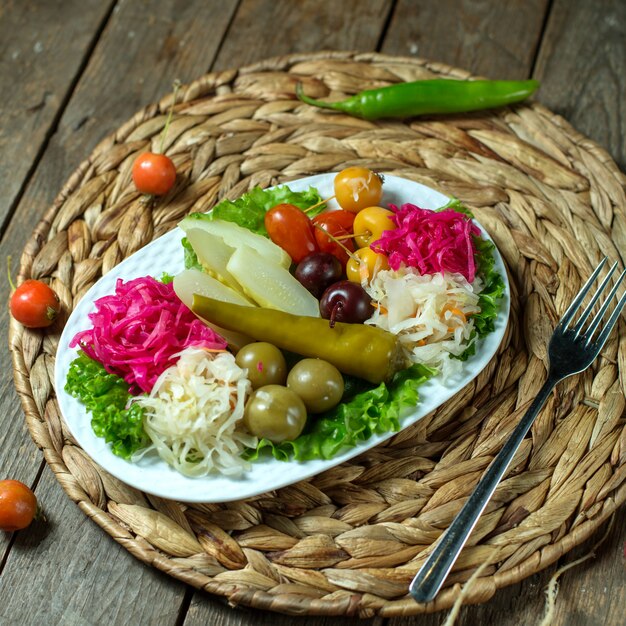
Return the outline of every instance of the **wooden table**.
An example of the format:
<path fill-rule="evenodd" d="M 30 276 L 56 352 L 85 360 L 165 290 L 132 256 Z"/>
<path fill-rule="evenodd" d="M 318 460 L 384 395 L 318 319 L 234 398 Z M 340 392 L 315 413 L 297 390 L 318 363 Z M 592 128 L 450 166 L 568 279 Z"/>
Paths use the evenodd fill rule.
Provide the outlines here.
<path fill-rule="evenodd" d="M 327 49 L 375 50 L 391 54 L 422 56 L 454 65 L 491 78 L 537 77 L 543 84 L 536 98 L 608 150 L 623 170 L 626 166 L 626 128 L 623 121 L 626 96 L 626 4 L 621 0 L 520 0 L 516 1 L 404 0 L 24 0 L 0 5 L 0 222 L 2 226 L 0 258 L 18 257 L 34 227 L 71 172 L 102 138 L 126 121 L 136 110 L 169 92 L 174 78 L 189 82 L 206 71 L 238 67 L 273 55 Z M 201 593 L 137 561 L 92 522 L 66 496 L 28 434 L 12 380 L 9 353 L 5 347 L 0 356 L 4 376 L 0 385 L 0 476 L 17 478 L 32 486 L 45 509 L 49 523 L 12 535 L 0 535 L 0 624 L 222 624 L 291 624 L 295 618 L 227 607 L 221 600 Z M 597 556 L 563 575 L 554 624 L 624 624 L 626 517 L 617 517 Z M 601 531 L 588 543 L 522 583 L 502 590 L 486 605 L 462 608 L 457 624 L 539 624 L 544 606 L 543 588 L 557 567 L 585 553 L 600 536 Z M 444 614 L 389 620 L 390 626 L 443 623 Z M 310 626 L 359 620 L 307 617 L 300 620 Z M 3 310 L 0 320 L 6 334 L 8 311 Z M 2 293 L 10 293 L 6 278 L 2 272 Z M 380 618 L 360 623 L 381 624 Z"/>

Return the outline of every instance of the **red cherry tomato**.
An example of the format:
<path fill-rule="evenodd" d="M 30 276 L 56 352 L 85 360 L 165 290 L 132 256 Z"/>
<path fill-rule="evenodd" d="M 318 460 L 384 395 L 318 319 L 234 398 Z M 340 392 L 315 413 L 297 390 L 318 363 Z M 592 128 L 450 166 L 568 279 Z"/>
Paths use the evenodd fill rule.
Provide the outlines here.
<path fill-rule="evenodd" d="M 315 236 L 320 250 L 333 255 L 338 258 L 344 268 L 350 257 L 342 245 L 351 252 L 355 250 L 352 238 L 350 236 L 352 233 L 351 228 L 347 229 L 338 221 L 334 217 L 335 210 L 327 213 L 322 213 L 315 218 Z M 341 245 L 329 237 L 326 233 L 339 240 Z"/>
<path fill-rule="evenodd" d="M 46 284 L 39 280 L 27 279 L 13 293 L 10 299 L 10 310 L 13 317 L 24 326 L 31 328 L 41 328 L 49 326 L 54 322 L 60 310 L 60 300 L 56 293 Z"/>
<path fill-rule="evenodd" d="M 271 240 L 286 251 L 290 256 L 294 263 L 298 263 L 304 258 L 310 254 L 318 251 L 313 224 L 307 215 L 299 208 L 291 204 L 279 204 L 266 212 L 264 220 L 265 227 Z"/>
<path fill-rule="evenodd" d="M 33 492 L 24 484 L 16 480 L 2 480 L 0 483 L 0 530 L 10 532 L 26 528 L 33 520 L 37 512 L 37 500 Z"/>
<path fill-rule="evenodd" d="M 353 233 L 353 225 L 355 220 L 356 214 L 352 212 L 341 209 L 323 212 L 312 218 L 314 224 L 323 225 L 327 219 L 332 219 L 332 221 L 340 224 L 344 229 L 350 233 Z"/>
<path fill-rule="evenodd" d="M 133 164 L 132 171 L 132 178 L 137 190 L 143 193 L 153 195 L 163 195 L 170 191 L 175 182 L 176 176 L 176 170 L 174 164 L 170 158 L 165 155 L 147 152 L 142 154 L 137 157 Z"/>

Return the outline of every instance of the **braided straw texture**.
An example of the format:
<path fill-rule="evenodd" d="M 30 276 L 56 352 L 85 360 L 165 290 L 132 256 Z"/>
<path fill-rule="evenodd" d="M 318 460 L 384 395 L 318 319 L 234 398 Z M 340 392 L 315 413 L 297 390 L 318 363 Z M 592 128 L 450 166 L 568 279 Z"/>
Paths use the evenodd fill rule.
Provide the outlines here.
<path fill-rule="evenodd" d="M 12 321 L 10 339 L 16 382 L 31 433 L 66 492 L 90 518 L 139 559 L 187 583 L 238 604 L 290 614 L 397 616 L 447 609 L 479 564 L 489 564 L 466 592 L 465 603 L 487 602 L 497 589 L 516 582 L 544 568 L 591 535 L 626 499 L 626 427 L 624 418 L 626 375 L 626 325 L 622 318 L 601 356 L 587 372 L 562 383 L 547 403 L 456 564 L 444 590 L 429 605 L 418 605 L 406 594 L 409 583 L 546 377 L 548 339 L 553 325 L 603 254 L 617 260 L 626 249 L 626 178 L 605 152 L 541 105 L 533 104 L 482 114 L 400 121 L 368 122 L 302 104 L 294 98 L 295 83 L 302 81 L 309 96 L 335 98 L 385 84 L 438 76 L 469 78 L 467 72 L 422 60 L 367 54 L 329 52 L 278 57 L 243 69 L 208 74 L 180 90 L 164 147 L 180 173 L 174 190 L 151 205 L 145 203 L 130 182 L 132 160 L 145 149 L 157 150 L 172 95 L 141 111 L 99 145 L 70 178 L 29 241 L 21 259 L 20 278 L 43 278 L 58 292 L 67 314 L 92 284 L 124 258 L 175 226 L 188 212 L 209 210 L 221 198 L 234 198 L 256 185 L 266 186 L 358 164 L 421 182 L 465 202 L 494 238 L 510 270 L 512 307 L 509 326 L 499 352 L 484 372 L 437 411 L 366 454 L 304 482 L 244 501 L 225 504 L 185 505 L 139 493 L 101 470 L 73 441 L 58 410 L 52 380 L 55 353 L 63 320 L 46 333 L 29 331 Z"/>

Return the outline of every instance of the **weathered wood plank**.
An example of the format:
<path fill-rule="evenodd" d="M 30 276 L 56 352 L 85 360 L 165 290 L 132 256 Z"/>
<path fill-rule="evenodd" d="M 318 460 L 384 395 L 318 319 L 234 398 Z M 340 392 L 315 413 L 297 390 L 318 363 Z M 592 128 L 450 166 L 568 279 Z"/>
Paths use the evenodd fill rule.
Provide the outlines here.
<path fill-rule="evenodd" d="M 340 3 L 333 0 L 299 0 L 296 4 L 291 0 L 243 0 L 237 12 L 216 60 L 214 69 L 226 69 L 238 67 L 270 57 L 290 53 L 323 50 L 375 50 L 392 5 L 391 0 L 344 0 Z"/>
<path fill-rule="evenodd" d="M 562 575 L 560 579 L 560 590 L 556 600 L 553 624 L 557 626 L 586 626 L 590 624 L 619 625 L 624 624 L 626 601 L 626 572 L 624 567 L 626 543 L 626 518 L 622 509 L 615 514 L 613 526 L 606 540 L 596 551 L 596 557 L 588 560 Z M 565 565 L 589 553 L 594 544 L 600 540 L 606 531 L 606 525 L 583 545 L 574 550 L 561 560 L 560 565 Z"/>
<path fill-rule="evenodd" d="M 204 626 L 209 623 L 213 626 L 292 626 L 296 624 L 303 626 L 381 626 L 384 620 L 381 618 L 365 619 L 342 617 L 302 616 L 292 616 L 240 607 L 231 608 L 219 600 L 202 593 L 195 593 L 184 621 L 184 626 Z"/>
<path fill-rule="evenodd" d="M 0 479 L 9 478 L 21 481 L 32 488 L 41 465 L 41 455 L 31 441 L 24 420 L 24 416 L 15 393 L 10 375 L 4 375 L 0 384 L 0 405 L 2 409 L 2 415 L 0 419 L 0 450 L 4 451 L 0 456 Z M 2 563 L 3 556 L 11 540 L 11 534 L 0 532 L 0 563 Z M 6 348 L 0 353 L 0 366 L 4 372 L 10 372 L 11 365 Z"/>
<path fill-rule="evenodd" d="M 50 165 L 48 153 L 57 152 L 54 158 L 62 157 L 64 172 L 72 171 L 102 138 L 116 129 L 142 107 L 155 102 L 171 91 L 173 82 L 177 79 L 184 83 L 190 82 L 207 71 L 215 57 L 224 31 L 230 21 L 238 0 L 219 1 L 151 0 L 140 2 L 130 0 L 120 4 L 113 13 L 113 17 L 105 30 L 60 122 L 58 131 L 51 141 L 42 175 Z M 47 184 L 52 198 L 59 189 L 58 180 L 63 181 L 68 173 Z"/>
<path fill-rule="evenodd" d="M 621 0 L 599 0 L 595 2 L 556 0 L 551 11 L 537 61 L 535 75 L 542 83 L 537 98 L 545 105 L 564 116 L 577 130 L 600 143 L 618 163 L 622 170 L 626 169 L 626 76 L 624 70 L 626 63 L 626 4 Z"/>
<path fill-rule="evenodd" d="M 60 109 L 61 110 L 102 23 L 110 12 L 112 1 L 78 0 L 43 2 L 28 1 L 5 3 L 0 7 L 0 116 L 0 171 L 11 175 L 3 175 L 0 181 L 0 226 L 4 224 L 34 163 L 48 138 Z"/>
<path fill-rule="evenodd" d="M 538 45 L 547 4 L 544 0 L 529 2 L 459 2 L 455 0 L 445 0 L 436 4 L 406 0 L 400 0 L 394 12 L 382 49 L 385 53 L 417 56 L 447 63 L 490 78 L 527 78 L 531 72 L 535 50 Z M 536 611 L 538 591 L 548 580 L 552 570 L 548 570 L 518 584 L 497 592 L 490 602 L 484 605 L 463 607 L 456 622 L 457 626 L 493 623 L 508 625 L 536 622 L 541 613 Z M 441 614 L 432 614 L 419 617 L 422 626 L 438 626 L 446 617 Z M 412 618 L 389 619 L 389 626 L 408 626 Z M 534 608 L 529 615 L 528 605 Z"/>
<path fill-rule="evenodd" d="M 518 0 L 507 2 L 472 0 L 460 2 L 456 0 L 443 0 L 436 2 L 425 0 L 398 0 L 382 49 L 384 53 L 422 57 L 453 65 L 490 78 L 526 78 L 530 74 L 535 52 L 541 36 L 541 29 L 547 5 L 547 0 Z"/>
<path fill-rule="evenodd" d="M 123 40 L 120 36 L 117 41 L 121 51 L 113 56 L 122 63 L 117 78 L 106 72 L 106 81 L 87 78 L 92 81 L 91 94 L 81 96 L 84 100 L 75 105 L 78 89 L 61 124 L 60 133 L 54 138 L 19 207 L 19 221 L 14 222 L 0 247 L 0 258 L 10 252 L 19 253 L 30 230 L 62 183 L 81 158 L 87 154 L 98 138 L 121 123 L 140 106 L 156 99 L 168 90 L 173 78 L 190 79 L 208 68 L 210 64 L 198 62 L 198 71 L 189 70 L 188 77 L 168 70 L 168 66 L 150 64 L 145 70 L 145 80 L 152 81 L 160 80 L 159 84 L 151 83 L 152 95 L 143 92 L 137 67 L 130 73 L 129 66 L 140 65 L 141 48 L 131 48 L 132 59 L 124 66 L 124 55 L 129 53 L 122 45 Z M 66 511 L 84 522 L 79 533 L 68 535 L 55 535 L 59 550 L 45 553 L 57 567 L 55 584 L 60 586 L 53 599 L 48 593 L 37 597 L 41 608 L 38 614 L 17 613 L 30 617 L 25 623 L 50 622 L 57 620 L 49 619 L 51 602 L 66 603 L 71 607 L 71 612 L 54 614 L 69 619 L 81 620 L 72 623 L 114 623 L 127 620 L 123 610 L 133 602 L 132 595 L 124 595 L 113 614 L 103 613 L 91 618 L 91 604 L 100 601 L 104 592 L 118 594 L 127 586 L 138 585 L 158 604 L 162 590 L 164 596 L 172 586 L 178 586 L 177 582 L 156 573 L 157 583 L 153 583 L 153 570 L 146 580 L 143 570 L 148 569 L 128 555 L 99 529 L 89 522 L 62 492 L 47 470 L 38 492 L 56 520 L 63 520 Z M 581 587 L 576 569 L 570 572 L 563 578 L 563 590 L 557 605 L 560 611 L 557 615 L 559 624 L 572 623 L 573 613 L 579 606 L 576 624 L 619 623 L 620 613 L 616 612 L 623 603 L 616 603 L 613 613 L 602 606 L 598 608 L 592 600 L 592 591 L 602 593 L 607 575 L 613 576 L 616 587 L 606 590 L 612 604 L 617 596 L 616 588 L 624 573 L 620 571 L 621 559 L 613 557 L 615 544 L 619 548 L 624 538 L 624 530 L 620 536 L 615 530 L 613 543 L 600 553 L 607 556 L 588 564 L 589 579 L 584 588 L 590 603 L 576 604 Z M 468 624 L 485 623 L 538 623 L 543 606 L 542 586 L 550 576 L 548 572 L 534 576 L 521 584 L 499 591 L 489 604 L 482 607 L 467 607 L 463 609 L 458 623 Z M 0 469 L 6 468 L 17 477 L 33 476 L 34 460 L 39 456 L 24 430 L 22 415 L 16 405 L 15 397 L 10 380 L 3 380 L 0 389 L 0 450 L 4 450 L 7 442 L 12 452 L 0 456 Z M 448 32 L 435 30 L 428 21 L 420 33 L 417 54 L 471 69 L 475 72 L 495 77 L 502 74 L 491 72 L 495 62 L 506 68 L 506 55 L 500 54 L 501 58 L 491 59 L 482 51 L 473 50 L 475 46 L 457 45 L 454 29 Z M 295 619 L 256 611 L 234 611 L 222 605 L 220 601 L 203 594 L 195 594 L 185 623 L 218 623 L 224 626 L 276 622 L 292 623 Z M 23 594 L 37 592 L 36 585 L 41 583 L 37 575 L 31 583 L 34 559 L 38 562 L 42 555 L 34 550 L 36 543 L 38 552 L 44 546 L 26 532 L 18 537 L 15 549 L 9 556 L 5 575 L 10 576 L 11 584 L 5 584 L 0 576 L 0 590 L 3 600 L 11 590 L 21 589 Z M 250 37 L 246 29 L 239 37 L 241 50 L 234 47 L 228 55 L 218 57 L 222 67 L 234 67 L 275 54 L 297 50 L 314 49 L 313 44 L 297 48 L 299 41 L 277 52 L 263 47 L 267 42 Z M 113 558 L 120 559 L 113 572 L 106 570 L 91 576 L 88 569 L 84 576 L 79 559 L 90 553 L 102 554 L 110 552 Z M 120 4 L 119 13 L 126 11 L 127 38 L 137 37 L 136 26 L 146 14 L 144 8 Z M 158 19 L 153 16 L 157 10 L 161 20 L 164 12 L 172 20 L 178 20 L 179 16 L 175 7 L 183 3 L 155 1 L 146 4 L 153 23 Z M 197 20 L 204 29 L 204 38 L 219 44 L 220 34 L 214 28 L 214 15 L 218 10 L 215 3 L 210 19 L 206 13 Z M 311 41 L 323 42 L 317 48 L 338 48 L 363 47 L 348 45 L 349 42 L 325 39 L 315 23 L 304 25 L 317 32 Z M 393 621 L 394 626 L 407 626 L 414 623 L 441 624 L 445 616 L 439 615 Z M 513 20 L 505 21 L 499 26 L 495 23 L 502 33 L 501 38 L 516 37 L 525 30 Z M 263 35 L 267 40 L 280 38 L 275 34 L 277 21 L 264 13 L 259 19 L 270 26 Z M 343 619 L 297 618 L 309 625 L 347 623 Z M 393 33 L 397 33 L 393 22 L 389 37 L 385 40 L 384 51 L 406 54 L 408 49 L 393 49 L 385 47 L 393 35 L 399 47 L 404 41 Z M 144 49 L 151 45 L 155 48 L 166 47 L 161 40 L 152 33 L 148 39 L 144 34 Z M 75 545 L 77 536 L 84 532 L 85 547 L 76 548 L 77 556 L 67 555 L 72 551 L 67 547 Z M 164 619 L 152 618 L 156 623 L 173 624 L 176 620 L 176 611 L 165 613 Z M 112 52 L 100 52 L 100 44 L 93 55 L 102 67 Z M 178 56 L 209 42 L 186 42 L 183 50 L 178 49 Z M 134 613 L 136 623 L 149 623 L 154 613 L 150 612 L 144 616 Z M 124 89 L 132 89 L 135 100 L 125 108 Z M 128 571 L 108 587 L 107 579 L 119 570 Z M 438 3 L 437 17 L 445 13 L 454 15 L 454 7 L 446 12 L 444 3 Z M 527 63 L 527 56 L 520 43 L 514 55 Z M 478 26 L 465 25 L 461 31 L 471 38 Z M 86 117 L 83 107 L 88 105 L 97 119 Z M 4 365 L 5 372 L 10 365 L 4 355 L 0 355 L 0 366 Z M 609 559 L 612 570 L 603 572 L 604 558 Z M 119 108 L 109 114 L 103 109 L 112 103 Z M 484 42 L 496 55 L 499 47 L 488 41 Z M 171 603 L 177 610 L 181 596 L 180 592 Z M 119 98 L 107 99 L 108 91 L 117 91 Z M 257 2 L 254 6 L 269 7 L 270 13 L 274 4 Z M 2 314 L 0 325 L 6 332 L 6 314 Z M 18 562 L 25 569 L 17 575 L 13 575 Z M 3 274 L 0 278 L 0 287 L 6 290 L 6 280 Z M 231 30 L 222 50 L 228 45 L 230 37 L 239 31 Z M 206 24 L 211 24 L 211 38 L 206 37 Z M 566 584 L 571 584 L 570 596 L 566 596 L 564 591 Z M 57 572 L 61 564 L 68 564 L 66 572 Z M 74 603 L 72 593 L 78 589 L 79 597 Z M 97 98 L 103 93 L 106 100 L 101 105 Z M 416 22 L 408 13 L 404 21 Z M 21 560 L 21 551 L 28 554 L 28 559 Z M 456 56 L 445 56 L 457 48 Z M 559 54 L 558 43 L 551 53 Z M 488 37 L 489 32 L 482 29 L 482 37 Z M 176 26 L 172 26 L 172 31 L 183 32 Z M 74 572 L 76 578 L 70 579 L 69 572 Z M 513 617 L 505 617 L 508 611 L 512 611 Z M 484 4 L 470 3 L 470 8 Z M 488 4 L 496 14 L 499 9 Z M 101 45 L 105 44 L 106 32 L 101 41 Z M 623 59 L 616 67 L 623 68 Z M 0 542 L 0 562 L 3 546 Z M 0 623 L 4 616 L 0 608 Z M 51 537 L 55 532 L 53 520 Z M 17 599 L 9 606 L 16 607 Z M 487 20 L 489 11 L 483 10 Z M 283 46 L 282 42 L 276 42 L 275 46 Z M 431 45 L 433 53 L 426 53 Z M 578 62 L 575 54 L 572 62 Z M 293 16 L 286 16 L 294 21 Z M 623 130 L 621 140 L 623 146 Z"/>
<path fill-rule="evenodd" d="M 78 509 L 61 488 L 50 469 L 46 466 L 38 490 L 45 495 L 45 507 L 49 522 L 30 526 L 29 531 L 18 534 L 0 580 L 0 624 L 62 624 L 66 626 L 83 626 L 87 624 L 175 624 L 185 586 L 153 568 L 141 566 L 132 555 L 121 548 Z"/>
<path fill-rule="evenodd" d="M 174 78 L 189 82 L 207 70 L 214 58 L 223 34 L 237 4 L 236 0 L 220 1 L 150 0 L 146 2 L 122 2 L 116 7 L 93 52 L 51 139 L 26 188 L 0 244 L 0 258 L 18 258 L 33 228 L 71 173 L 105 135 L 115 130 L 141 107 L 157 100 L 170 90 Z M 71 535 L 58 540 L 65 553 L 60 552 L 50 560 L 56 569 L 54 595 L 41 596 L 36 608 L 39 621 L 47 621 L 49 607 L 55 604 L 72 606 L 71 599 L 77 594 L 88 594 L 107 576 L 94 570 L 83 579 L 66 573 L 79 570 L 97 555 L 115 554 L 115 559 L 124 559 L 115 583 L 116 588 L 139 587 L 152 598 L 156 613 L 159 609 L 174 616 L 158 623 L 174 623 L 183 597 L 184 585 L 173 585 L 166 576 L 157 576 L 148 568 L 131 557 L 120 547 L 112 544 L 100 529 L 86 520 L 79 543 Z M 14 476 L 31 484 L 41 464 L 40 457 L 27 432 L 10 375 L 0 379 L 0 436 L 3 450 L 12 451 L 1 455 L 0 468 L 4 476 Z M 48 511 L 51 519 L 63 520 L 70 510 L 81 520 L 84 516 L 67 497 L 56 497 L 57 487 L 52 479 L 37 486 L 36 494 Z M 20 588 L 26 595 L 38 593 L 39 583 L 25 567 L 18 568 L 10 553 L 0 578 L 9 577 L 13 589 Z M 9 616 L 20 609 L 21 595 L 4 593 L 3 598 L 4 609 Z M 83 613 L 77 613 L 75 623 L 113 623 L 103 614 L 99 621 L 92 621 L 90 608 L 85 604 Z M 8 313 L 5 307 L 0 313 L 0 332 L 6 336 L 8 327 Z M 5 350 L 0 353 L 0 364 L 5 372 L 11 369 L 9 354 Z M 0 564 L 9 542 L 9 535 L 0 539 Z M 0 291 L 10 292 L 4 271 L 0 278 Z M 28 531 L 24 531 L 15 545 L 28 540 Z M 102 601 L 94 591 L 93 604 Z M 207 36 L 206 26 L 211 23 L 211 37 Z M 170 588 L 175 589 L 173 607 Z M 131 598 L 125 595 L 127 605 L 133 604 Z"/>
<path fill-rule="evenodd" d="M 614 158 L 622 170 L 626 169 L 626 126 L 624 122 L 624 102 L 626 98 L 626 77 L 623 72 L 626 61 L 626 5 L 621 0 L 605 0 L 594 2 L 556 0 L 552 6 L 540 48 L 534 75 L 542 82 L 537 98 L 554 111 L 563 115 L 576 129 L 597 142 Z M 626 601 L 626 579 L 622 554 L 626 540 L 626 518 L 618 512 L 615 517 L 614 527 L 607 541 L 600 549 L 596 558 L 588 561 L 563 575 L 553 623 L 557 625 L 623 624 Z M 569 563 L 587 552 L 600 537 L 602 530 L 581 547 L 561 559 L 559 566 Z"/>
<path fill-rule="evenodd" d="M 626 89 L 623 69 L 626 59 L 624 28 L 626 21 L 626 6 L 618 1 L 594 3 L 558 1 L 552 6 L 545 34 L 538 46 L 547 3 L 441 2 L 434 5 L 399 0 L 383 45 L 383 51 L 398 54 L 412 54 L 445 62 L 488 77 L 528 77 L 533 67 L 535 53 L 539 54 L 535 75 L 543 83 L 537 99 L 564 115 L 577 129 L 600 142 L 623 167 L 626 159 L 622 108 Z M 626 600 L 622 559 L 615 556 L 623 549 L 626 521 L 618 518 L 610 540 L 596 559 L 564 575 L 553 624 L 620 624 L 623 620 L 623 607 Z M 480 624 L 538 624 L 542 619 L 544 607 L 544 588 L 556 568 L 556 564 L 522 582 L 501 590 L 485 605 L 463 607 L 456 622 L 457 626 Z M 571 562 L 597 541 L 598 533 L 581 548 L 564 557 L 558 565 Z M 420 625 L 433 626 L 443 623 L 444 615 L 420 617 Z M 390 620 L 389 626 L 409 626 L 411 619 Z"/>
<path fill-rule="evenodd" d="M 498 590 L 491 600 L 487 603 L 479 605 L 466 605 L 462 607 L 455 622 L 455 626 L 472 626 L 493 624 L 499 626 L 517 626 L 521 625 L 536 626 L 540 623 L 542 614 L 544 597 L 543 590 L 549 580 L 552 572 L 548 570 L 534 575 L 517 584 Z M 419 621 L 420 626 L 440 626 L 446 619 L 448 612 L 420 616 Z M 390 619 L 387 626 L 408 626 L 412 623 L 410 618 Z M 534 607 L 529 611 L 528 606 Z"/>
<path fill-rule="evenodd" d="M 559 579 L 560 590 L 556 600 L 555 611 L 549 626 L 593 626 L 600 624 L 615 626 L 623 624 L 626 581 L 622 560 L 619 556 L 626 540 L 626 520 L 617 512 L 612 530 L 607 540 L 598 550 L 596 558 L 585 562 L 564 573 Z M 478 624 L 495 624 L 499 626 L 538 625 L 543 617 L 546 598 L 545 590 L 552 575 L 558 567 L 553 566 L 516 584 L 499 590 L 487 604 L 461 607 L 455 626 L 474 626 Z M 589 552 L 605 531 L 606 524 L 599 532 L 561 559 L 558 566 L 571 563 Z M 444 613 L 420 616 L 420 626 L 439 626 L 445 619 Z M 411 622 L 410 618 L 389 620 L 388 626 L 408 626 Z"/>
<path fill-rule="evenodd" d="M 384 27 L 391 5 L 388 0 L 344 1 L 339 8 L 336 2 L 313 0 L 304 0 L 297 3 L 297 11 L 293 2 L 286 0 L 243 0 L 239 8 L 215 62 L 213 69 L 226 69 L 241 66 L 270 57 L 293 52 L 326 49 L 354 49 L 371 50 L 375 49 Z M 245 624 L 286 626 L 293 623 L 294 617 L 241 609 L 234 610 L 224 605 L 223 601 L 200 592 L 195 592 L 184 622 L 185 626 L 210 623 L 216 626 L 237 626 Z M 327 626 L 337 623 L 338 619 L 311 617 L 304 620 L 307 626 Z M 341 618 L 341 624 L 361 624 L 369 626 L 382 620 L 351 620 Z"/>

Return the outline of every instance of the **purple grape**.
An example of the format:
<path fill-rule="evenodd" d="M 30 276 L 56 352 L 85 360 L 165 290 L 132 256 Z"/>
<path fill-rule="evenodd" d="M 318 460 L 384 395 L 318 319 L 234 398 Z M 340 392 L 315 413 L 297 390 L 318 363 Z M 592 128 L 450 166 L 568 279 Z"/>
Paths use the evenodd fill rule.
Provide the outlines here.
<path fill-rule="evenodd" d="M 319 299 L 327 288 L 332 284 L 339 280 L 342 274 L 342 267 L 340 261 L 334 256 L 330 254 L 322 252 L 315 252 L 306 256 L 297 266 L 295 272 L 295 276 L 300 283 L 313 295 Z"/>
<path fill-rule="evenodd" d="M 343 280 L 333 284 L 325 290 L 320 301 L 320 312 L 322 317 L 331 321 L 331 325 L 337 322 L 362 323 L 371 317 L 374 311 L 374 307 L 371 303 L 371 298 L 359 284 L 347 280 Z"/>

